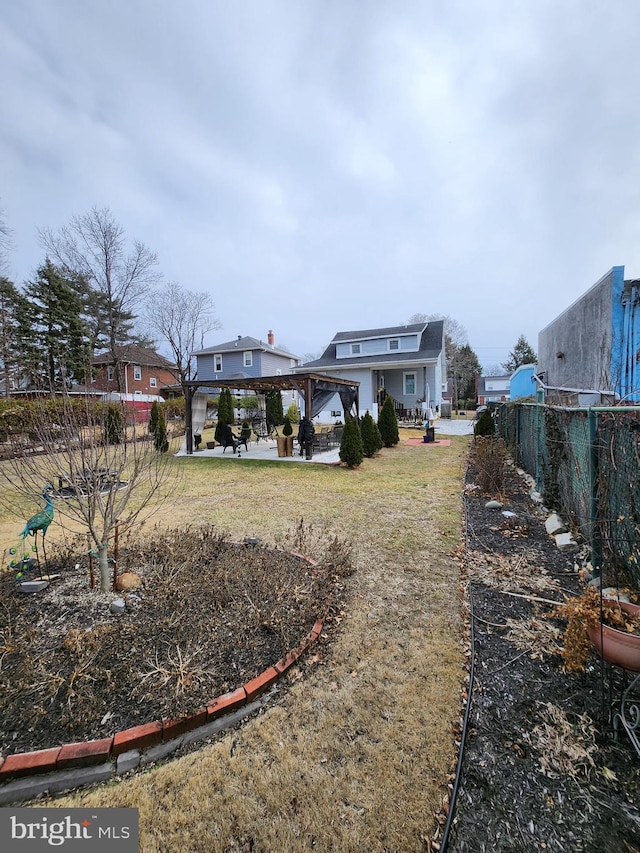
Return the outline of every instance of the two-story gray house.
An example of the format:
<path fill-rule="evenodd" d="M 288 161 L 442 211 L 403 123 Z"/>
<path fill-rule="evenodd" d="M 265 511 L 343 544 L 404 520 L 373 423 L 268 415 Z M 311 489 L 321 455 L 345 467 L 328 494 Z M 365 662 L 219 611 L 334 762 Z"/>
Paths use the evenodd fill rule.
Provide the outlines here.
<path fill-rule="evenodd" d="M 249 336 L 239 336 L 234 340 L 216 345 L 195 353 L 197 368 L 197 379 L 202 380 L 223 380 L 257 378 L 263 376 L 272 376 L 292 373 L 294 368 L 299 365 L 301 360 L 293 354 L 275 346 L 274 335 L 270 329 L 267 338 L 267 343 Z"/>
<path fill-rule="evenodd" d="M 440 320 L 376 329 L 341 332 L 337 333 L 321 357 L 296 368 L 295 372 L 315 372 L 360 382 L 360 411 L 369 410 L 375 419 L 378 415 L 378 408 L 387 394 L 392 396 L 397 407 L 409 413 L 420 412 L 423 403 L 434 410 L 441 405 L 443 385 L 446 381 L 444 323 Z M 338 396 L 328 403 L 318 419 L 325 421 L 343 417 Z"/>

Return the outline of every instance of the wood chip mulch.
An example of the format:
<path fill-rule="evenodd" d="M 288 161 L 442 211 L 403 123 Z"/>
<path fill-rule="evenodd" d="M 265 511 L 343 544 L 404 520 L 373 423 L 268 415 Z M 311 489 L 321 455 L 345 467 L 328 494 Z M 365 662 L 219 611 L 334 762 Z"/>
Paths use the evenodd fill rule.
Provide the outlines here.
<path fill-rule="evenodd" d="M 226 543 L 213 529 L 204 528 L 157 535 L 148 542 L 120 551 L 119 571 L 135 571 L 142 579 L 142 588 L 125 596 L 127 609 L 121 616 L 110 613 L 109 604 L 119 595 L 92 589 L 86 555 L 71 554 L 49 562 L 50 585 L 41 592 L 26 594 L 19 590 L 13 570 L 0 575 L 0 750 L 4 755 L 104 737 L 143 723 L 195 713 L 217 697 L 257 676 L 301 642 L 325 608 L 329 593 L 336 588 L 338 577 L 350 571 L 348 552 L 335 542 L 316 565 L 284 550 Z"/>

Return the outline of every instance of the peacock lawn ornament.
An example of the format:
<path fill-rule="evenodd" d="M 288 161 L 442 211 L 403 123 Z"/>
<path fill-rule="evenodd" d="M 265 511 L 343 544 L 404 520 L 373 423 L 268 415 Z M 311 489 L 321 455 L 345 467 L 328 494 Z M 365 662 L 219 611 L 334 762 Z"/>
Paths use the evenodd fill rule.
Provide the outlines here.
<path fill-rule="evenodd" d="M 39 558 L 37 546 L 37 532 L 41 531 L 45 566 L 47 565 L 45 542 L 46 532 L 54 517 L 54 507 L 51 495 L 53 487 L 47 483 L 42 493 L 46 506 L 27 521 L 24 528 L 19 535 L 22 541 L 26 540 L 27 536 L 34 536 L 34 543 L 31 549 L 35 552 L 37 562 L 39 567 Z M 12 559 L 10 563 L 11 569 L 20 566 L 16 579 L 20 580 L 30 565 L 29 554 L 25 552 L 25 546 L 21 544 L 20 549 L 24 553 L 20 560 Z M 9 553 L 14 555 L 18 552 L 19 548 L 11 548 Z"/>

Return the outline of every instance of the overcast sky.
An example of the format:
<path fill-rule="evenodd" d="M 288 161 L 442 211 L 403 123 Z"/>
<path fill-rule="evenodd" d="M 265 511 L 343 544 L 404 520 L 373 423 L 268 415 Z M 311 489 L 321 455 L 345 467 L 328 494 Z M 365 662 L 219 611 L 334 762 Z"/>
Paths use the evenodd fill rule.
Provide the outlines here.
<path fill-rule="evenodd" d="M 449 314 L 466 328 L 471 345 L 484 365 L 503 362 L 522 333 L 536 349 L 538 332 L 615 265 L 625 265 L 625 277 L 640 277 L 640 133 L 638 35 L 640 31 L 640 3 L 635 0 L 415 0 L 199 0 L 108 0 L 5 0 L 0 7 L 0 47 L 3 59 L 0 146 L 0 205 L 15 242 L 6 273 L 20 284 L 45 260 L 37 227 L 58 227 L 95 206 L 107 206 L 128 235 L 158 252 L 162 274 L 192 291 L 211 291 L 222 329 L 209 335 L 206 346 L 247 334 L 265 340 L 269 329 L 296 355 L 319 352 L 337 332 L 405 323 L 415 312 Z"/>

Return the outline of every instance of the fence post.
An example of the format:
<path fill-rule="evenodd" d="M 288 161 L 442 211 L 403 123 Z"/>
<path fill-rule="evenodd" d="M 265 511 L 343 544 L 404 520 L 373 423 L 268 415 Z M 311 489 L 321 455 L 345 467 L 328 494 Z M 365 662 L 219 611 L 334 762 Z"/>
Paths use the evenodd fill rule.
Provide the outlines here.
<path fill-rule="evenodd" d="M 590 533 L 592 557 L 592 564 L 594 577 L 600 576 L 601 572 L 602 552 L 600 531 L 598 521 L 598 474 L 599 456 L 598 437 L 599 433 L 598 424 L 598 413 L 590 408 L 588 412 L 589 436 L 589 443 L 590 447 L 589 462 L 590 508 Z"/>
<path fill-rule="evenodd" d="M 536 419 L 535 442 L 535 472 L 536 490 L 541 494 L 543 481 L 542 472 L 542 422 L 544 402 L 544 388 L 538 388 L 536 392 Z"/>

